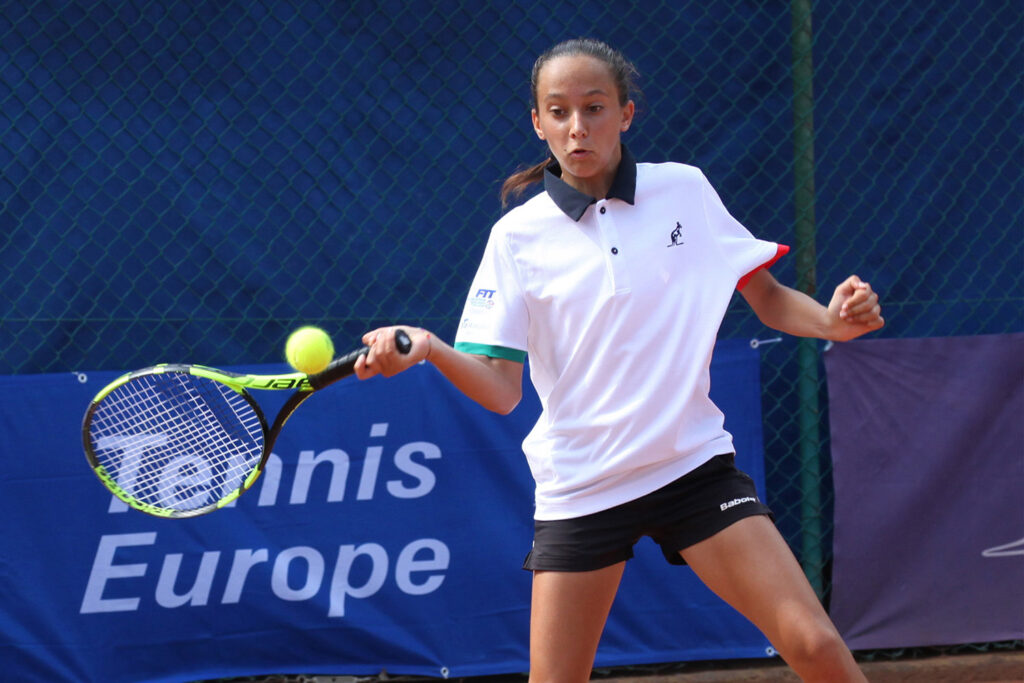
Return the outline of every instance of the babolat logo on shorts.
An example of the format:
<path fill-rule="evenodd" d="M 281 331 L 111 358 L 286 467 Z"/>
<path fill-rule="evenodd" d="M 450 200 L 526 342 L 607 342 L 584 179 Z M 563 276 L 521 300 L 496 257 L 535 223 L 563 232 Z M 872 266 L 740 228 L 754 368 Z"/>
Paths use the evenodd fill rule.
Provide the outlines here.
<path fill-rule="evenodd" d="M 748 496 L 748 497 L 737 498 L 725 503 L 720 504 L 720 511 L 725 511 L 731 508 L 744 503 L 753 502 L 757 502 L 757 498 Z"/>

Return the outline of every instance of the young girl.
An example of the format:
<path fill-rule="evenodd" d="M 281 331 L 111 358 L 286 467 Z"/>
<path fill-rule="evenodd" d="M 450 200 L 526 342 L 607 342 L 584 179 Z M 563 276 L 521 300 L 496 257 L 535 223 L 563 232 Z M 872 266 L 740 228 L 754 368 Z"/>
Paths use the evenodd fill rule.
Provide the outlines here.
<path fill-rule="evenodd" d="M 633 543 L 646 534 L 659 543 L 669 563 L 689 565 L 705 584 L 759 627 L 791 667 L 807 681 L 861 681 L 863 677 L 747 477 L 734 467 L 731 436 L 723 429 L 723 416 L 708 398 L 710 361 L 716 334 L 734 290 L 738 289 L 765 325 L 793 335 L 845 341 L 883 326 L 877 295 L 855 275 L 839 285 L 827 307 L 777 282 L 767 269 L 788 248 L 756 239 L 730 216 L 700 170 L 679 163 L 638 164 L 619 138 L 633 123 L 632 66 L 617 51 L 595 40 L 572 40 L 557 45 L 537 59 L 532 74 L 533 128 L 550 149 L 550 160 L 507 179 L 503 199 L 541 180 L 545 190 L 505 215 L 493 227 L 452 348 L 425 330 L 406 328 L 414 343 L 409 355 L 397 353 L 390 330 L 372 330 L 363 339 L 372 349 L 355 367 L 358 377 L 391 376 L 426 359 L 469 397 L 497 413 L 509 413 L 519 401 L 525 356 L 544 411 L 522 445 L 536 482 L 535 540 L 523 567 L 533 572 L 530 645 L 532 683 L 588 681 L 602 631 Z"/>

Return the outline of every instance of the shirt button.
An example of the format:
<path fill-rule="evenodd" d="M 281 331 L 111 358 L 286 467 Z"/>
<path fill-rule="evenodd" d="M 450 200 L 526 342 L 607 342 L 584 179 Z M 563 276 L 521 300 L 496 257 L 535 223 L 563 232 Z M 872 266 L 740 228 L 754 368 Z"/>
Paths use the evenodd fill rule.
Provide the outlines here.
<path fill-rule="evenodd" d="M 601 214 L 605 214 L 606 212 L 606 207 L 601 207 L 599 211 L 600 211 Z"/>
<path fill-rule="evenodd" d="M 616 246 L 611 248 L 611 252 L 613 255 L 617 255 L 619 251 Z"/>

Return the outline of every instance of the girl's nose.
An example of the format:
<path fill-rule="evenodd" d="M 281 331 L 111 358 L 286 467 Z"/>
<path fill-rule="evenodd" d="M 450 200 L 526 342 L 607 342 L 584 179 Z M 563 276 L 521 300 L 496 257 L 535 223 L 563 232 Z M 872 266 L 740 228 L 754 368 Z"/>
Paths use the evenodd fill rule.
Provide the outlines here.
<path fill-rule="evenodd" d="M 577 138 L 586 137 L 587 133 L 581 114 L 577 113 L 572 116 L 570 128 L 570 137 Z"/>

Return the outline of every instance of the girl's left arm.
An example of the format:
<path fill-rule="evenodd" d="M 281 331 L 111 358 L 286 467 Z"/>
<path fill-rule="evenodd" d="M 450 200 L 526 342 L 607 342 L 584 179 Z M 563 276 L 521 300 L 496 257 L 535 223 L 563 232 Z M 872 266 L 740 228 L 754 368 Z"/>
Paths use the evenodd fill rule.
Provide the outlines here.
<path fill-rule="evenodd" d="M 809 296 L 779 283 L 766 268 L 756 272 L 741 292 L 762 323 L 769 327 L 794 336 L 813 337 L 835 341 L 846 341 L 881 328 L 884 324 L 878 297 L 868 284 L 855 275 L 849 277 L 837 287 L 827 308 Z"/>

